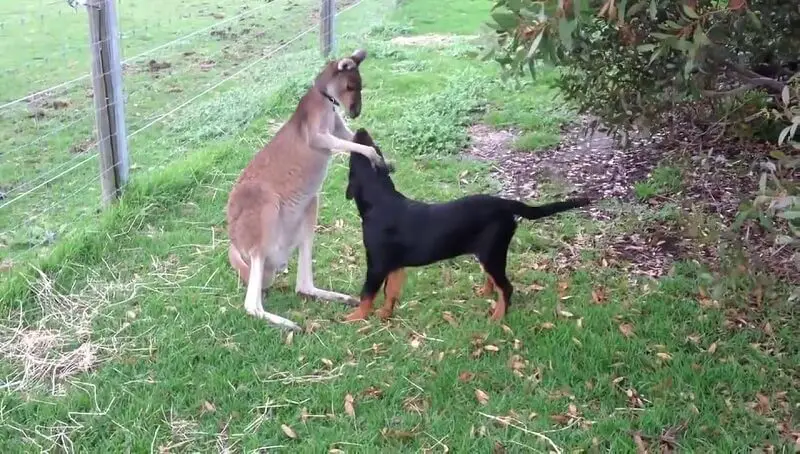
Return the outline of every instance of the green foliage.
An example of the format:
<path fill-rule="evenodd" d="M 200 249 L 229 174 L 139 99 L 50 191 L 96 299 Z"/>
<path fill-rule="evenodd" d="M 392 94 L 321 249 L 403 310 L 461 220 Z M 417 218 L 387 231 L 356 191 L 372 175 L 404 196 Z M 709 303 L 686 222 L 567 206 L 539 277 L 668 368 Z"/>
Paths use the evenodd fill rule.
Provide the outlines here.
<path fill-rule="evenodd" d="M 658 166 L 652 173 L 650 177 L 646 180 L 635 184 L 634 188 L 634 192 L 637 197 L 642 200 L 647 200 L 659 196 L 674 194 L 680 191 L 682 184 L 682 176 L 679 169 L 671 166 Z"/>
<path fill-rule="evenodd" d="M 495 0 L 488 27 L 494 30 L 494 45 L 485 56 L 502 64 L 505 76 L 535 75 L 538 71 L 537 61 L 542 59 L 559 65 L 562 70 L 558 85 L 566 98 L 581 112 L 597 116 L 622 138 L 633 128 L 655 129 L 667 126 L 673 112 L 689 113 L 694 124 L 718 126 L 723 118 L 727 134 L 758 136 L 775 129 L 777 136 L 769 136 L 781 150 L 766 163 L 759 196 L 746 216 L 764 212 L 782 218 L 794 235 L 792 245 L 800 241 L 795 215 L 799 211 L 797 178 L 800 114 L 800 78 L 797 74 L 800 43 L 800 10 L 795 2 L 772 0 L 687 0 L 678 2 L 670 0 Z M 640 198 L 655 195 L 648 181 L 637 187 Z"/>

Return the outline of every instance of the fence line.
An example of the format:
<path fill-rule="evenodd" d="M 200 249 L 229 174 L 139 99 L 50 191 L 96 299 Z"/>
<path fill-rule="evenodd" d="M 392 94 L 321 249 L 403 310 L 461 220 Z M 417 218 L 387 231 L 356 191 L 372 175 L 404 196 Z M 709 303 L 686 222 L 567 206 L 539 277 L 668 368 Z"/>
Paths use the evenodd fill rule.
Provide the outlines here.
<path fill-rule="evenodd" d="M 0 190 L 0 211 L 19 203 L 43 188 L 47 187 L 68 175 L 82 170 L 89 162 L 99 158 L 97 152 L 100 143 L 113 137 L 114 133 L 98 138 L 87 145 L 81 147 L 81 154 L 68 159 L 13 188 L 14 195 L 3 201 L 5 197 Z M 314 25 L 304 30 L 239 67 L 233 72 L 229 74 L 171 107 L 166 108 L 133 128 L 126 135 L 127 140 L 133 138 L 163 121 L 228 82 L 251 70 L 255 66 L 269 59 L 316 30 L 320 25 Z M 2 252 L 2 241 L 10 234 L 17 232 L 48 214 L 63 208 L 71 207 L 78 196 L 92 186 L 99 187 L 97 182 L 110 172 L 116 171 L 120 163 L 115 163 L 101 170 L 77 189 L 65 195 L 58 195 L 57 200 L 35 213 L 31 213 L 13 227 L 0 232 L 0 252 Z M 249 16 L 265 9 L 268 5 L 262 5 L 209 26 L 197 30 L 123 60 L 127 64 L 230 22 Z M 74 84 L 91 79 L 92 75 L 88 74 L 36 92 L 30 95 L 0 105 L 0 111 L 42 95 L 51 95 L 53 91 L 61 89 L 67 93 Z M 89 119 L 91 115 L 96 114 L 97 107 L 73 120 L 12 149 L 16 151 L 38 144 Z M 331 7 L 331 16 L 337 16 L 359 6 L 363 0 L 359 0 L 337 12 Z M 134 94 L 153 89 L 150 87 L 142 87 L 125 94 L 123 102 L 130 103 Z M 164 164 L 186 151 L 183 148 L 178 147 L 165 157 Z M 38 242 L 30 241 L 31 248 L 51 243 L 53 238 L 49 236 Z M 25 251 L 13 257 L 8 254 L 0 254 L 0 261 L 18 259 Z M 177 77 L 191 70 L 175 72 L 170 71 L 170 77 Z M 101 108 L 112 106 L 114 102 L 106 102 Z M 321 16 L 320 21 L 324 23 L 327 16 Z M 68 186 L 74 187 L 74 183 L 64 183 Z M 327 51 L 321 44 L 323 54 Z M 107 74 L 113 71 L 107 71 L 102 74 Z M 331 0 L 317 0 L 323 2 Z"/>
<path fill-rule="evenodd" d="M 235 20 L 251 15 L 270 6 L 269 2 L 257 8 L 249 9 L 244 13 L 229 18 L 200 29 L 158 46 L 147 50 L 136 55 L 122 60 L 123 65 L 132 62 L 159 50 L 186 40 L 201 33 L 208 31 Z M 82 81 L 91 79 L 92 75 L 88 73 L 81 76 L 40 91 L 25 96 L 0 105 L 0 111 L 17 104 L 25 102 L 29 99 L 46 94 L 52 91 L 66 86 L 70 86 Z M 108 39 L 99 41 L 103 43 L 114 38 L 106 38 Z"/>

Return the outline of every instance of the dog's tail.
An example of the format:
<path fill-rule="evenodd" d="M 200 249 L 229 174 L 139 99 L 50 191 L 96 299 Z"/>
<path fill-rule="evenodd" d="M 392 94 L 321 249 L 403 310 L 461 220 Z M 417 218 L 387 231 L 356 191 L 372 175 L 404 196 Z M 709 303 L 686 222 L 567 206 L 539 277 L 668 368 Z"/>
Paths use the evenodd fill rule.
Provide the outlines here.
<path fill-rule="evenodd" d="M 579 208 L 590 204 L 591 200 L 587 198 L 574 198 L 537 206 L 530 206 L 518 201 L 510 200 L 506 200 L 508 208 L 513 214 L 520 216 L 526 219 L 533 220 L 542 218 L 575 208 Z"/>

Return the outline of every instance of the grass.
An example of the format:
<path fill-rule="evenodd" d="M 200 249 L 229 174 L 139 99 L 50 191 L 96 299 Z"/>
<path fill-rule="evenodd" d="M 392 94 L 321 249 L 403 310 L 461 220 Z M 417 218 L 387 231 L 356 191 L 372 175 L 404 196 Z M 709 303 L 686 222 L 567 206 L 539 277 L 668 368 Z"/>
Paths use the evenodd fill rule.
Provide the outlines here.
<path fill-rule="evenodd" d="M 660 165 L 653 170 L 650 176 L 646 180 L 639 182 L 634 185 L 634 193 L 639 199 L 644 201 L 659 196 L 671 195 L 679 192 L 682 186 L 682 174 L 680 169 L 672 166 Z"/>
<path fill-rule="evenodd" d="M 674 437 L 680 452 L 744 452 L 768 444 L 790 450 L 778 423 L 790 424 L 798 394 L 798 327 L 783 288 L 745 274 L 714 277 L 691 263 L 680 264 L 662 281 L 638 280 L 602 261 L 602 251 L 584 250 L 573 269 L 560 266 L 559 255 L 582 238 L 625 226 L 620 222 L 591 222 L 572 212 L 538 223 L 522 222 L 513 244 L 508 269 L 518 292 L 504 325 L 491 323 L 485 315 L 490 303 L 473 292 L 483 279 L 475 260 L 462 258 L 411 271 L 395 318 L 388 324 L 343 325 L 337 322 L 346 312 L 342 307 L 301 300 L 292 294 L 295 266 L 277 281 L 266 307 L 305 325 L 308 333 L 290 338 L 243 313 L 244 292 L 227 265 L 224 206 L 231 183 L 276 125 L 286 118 L 317 66 L 314 53 L 299 51 L 280 57 L 297 70 L 275 79 L 267 66 L 215 96 L 201 100 L 164 125 L 147 149 L 167 157 L 171 146 L 186 149 L 166 162 L 143 163 L 119 206 L 79 223 L 80 230 L 57 242 L 52 253 L 35 263 L 43 274 L 18 266 L 2 284 L 0 344 L 4 346 L 0 368 L 8 386 L 0 394 L 0 452 L 25 452 L 57 446 L 78 452 L 252 451 L 269 446 L 291 452 L 413 452 L 423 450 L 469 452 L 547 450 L 539 432 L 565 451 L 636 452 L 636 435 L 657 450 L 660 436 Z M 353 126 L 367 126 L 396 165 L 396 186 L 411 197 L 437 201 L 497 187 L 482 165 L 456 157 L 470 122 L 481 121 L 523 129 L 536 117 L 525 109 L 541 109 L 538 121 L 557 126 L 564 120 L 544 81 L 527 85 L 528 101 L 497 83 L 496 69 L 447 50 L 393 45 L 391 33 L 467 33 L 475 29 L 461 17 L 444 14 L 453 5 L 475 20 L 484 13 L 482 3 L 407 1 L 382 24 L 341 37 L 342 50 L 367 42 L 371 54 L 363 66 L 366 85 L 364 115 Z M 365 267 L 356 208 L 344 198 L 346 160 L 336 159 L 324 187 L 315 252 L 315 279 L 317 286 L 357 294 Z M 384 4 L 374 3 L 337 26 L 344 31 L 365 17 L 380 17 Z"/>

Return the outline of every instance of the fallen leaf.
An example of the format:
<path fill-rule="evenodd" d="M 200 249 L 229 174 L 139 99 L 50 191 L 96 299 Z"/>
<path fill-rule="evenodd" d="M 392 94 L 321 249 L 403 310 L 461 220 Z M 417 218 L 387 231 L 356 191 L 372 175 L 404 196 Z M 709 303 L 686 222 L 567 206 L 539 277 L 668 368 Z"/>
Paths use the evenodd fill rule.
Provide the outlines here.
<path fill-rule="evenodd" d="M 710 354 L 714 354 L 716 351 L 718 346 L 717 342 L 714 342 L 708 347 L 707 352 Z"/>
<path fill-rule="evenodd" d="M 370 398 L 373 398 L 378 399 L 382 397 L 382 393 L 383 393 L 382 389 L 381 389 L 377 387 L 373 386 L 368 388 L 362 392 L 362 396 Z"/>
<path fill-rule="evenodd" d="M 202 406 L 202 411 L 205 413 L 212 413 L 216 411 L 216 407 L 212 403 L 208 401 L 204 401 L 204 402 Z"/>
<path fill-rule="evenodd" d="M 619 329 L 622 334 L 627 338 L 629 338 L 634 335 L 634 329 L 633 325 L 626 323 L 624 323 L 619 325 Z"/>
<path fill-rule="evenodd" d="M 352 395 L 348 393 L 345 397 L 344 404 L 344 409 L 346 414 L 351 417 L 355 417 L 354 400 L 354 399 Z"/>
<path fill-rule="evenodd" d="M 766 415 L 770 413 L 770 402 L 769 397 L 760 393 L 756 394 L 757 401 L 754 408 L 758 413 L 762 415 Z"/>
<path fill-rule="evenodd" d="M 770 323 L 768 322 L 764 325 L 763 329 L 764 333 L 769 336 L 771 337 L 774 336 L 774 332 L 772 327 Z"/>
<path fill-rule="evenodd" d="M 417 349 L 421 346 L 422 342 L 421 338 L 420 337 L 415 335 L 416 336 L 413 336 L 411 341 L 410 342 L 410 346 L 415 349 Z"/>
<path fill-rule="evenodd" d="M 513 335 L 514 334 L 512 329 L 508 326 L 504 324 L 502 324 L 501 327 L 505 333 L 509 335 Z"/>
<path fill-rule="evenodd" d="M 599 305 L 605 303 L 606 299 L 605 289 L 601 287 L 599 287 L 591 291 L 592 300 L 594 303 Z"/>
<path fill-rule="evenodd" d="M 548 330 L 551 329 L 552 329 L 556 326 L 551 322 L 544 322 L 540 324 L 540 328 Z"/>
<path fill-rule="evenodd" d="M 459 375 L 458 379 L 462 382 L 467 382 L 474 378 L 474 374 L 468 371 L 464 371 L 459 374 Z"/>
<path fill-rule="evenodd" d="M 305 333 L 310 334 L 316 331 L 322 327 L 320 323 L 316 322 L 312 322 L 308 324 L 307 324 L 305 328 Z"/>
<path fill-rule="evenodd" d="M 578 411 L 576 405 L 572 404 L 569 404 L 568 407 L 568 415 L 573 417 L 577 417 L 578 415 Z"/>
<path fill-rule="evenodd" d="M 345 454 L 345 451 L 339 450 L 341 449 L 331 448 L 328 452 L 328 454 Z"/>
<path fill-rule="evenodd" d="M 484 350 L 492 352 L 497 352 L 499 351 L 499 347 L 489 344 L 491 345 L 488 345 L 484 346 Z"/>
<path fill-rule="evenodd" d="M 326 367 L 331 368 L 333 367 L 334 363 L 329 359 L 325 358 L 321 358 L 321 361 Z"/>
<path fill-rule="evenodd" d="M 506 450 L 503 444 L 499 441 L 495 441 L 493 447 L 492 453 L 495 454 L 503 454 L 507 451 Z"/>
<path fill-rule="evenodd" d="M 648 454 L 647 447 L 644 442 L 642 436 L 640 432 L 636 432 L 632 434 L 632 435 L 635 446 L 636 446 L 637 454 Z"/>
<path fill-rule="evenodd" d="M 483 405 L 487 404 L 489 400 L 489 397 L 487 393 L 481 390 L 476 388 L 475 391 L 475 395 L 479 403 Z"/>
<path fill-rule="evenodd" d="M 672 359 L 672 355 L 666 352 L 660 352 L 656 353 L 656 355 L 659 359 L 667 361 Z"/>
<path fill-rule="evenodd" d="M 292 345 L 293 341 L 294 333 L 294 331 L 290 331 L 287 336 L 285 340 L 285 344 L 288 346 Z"/>
<path fill-rule="evenodd" d="M 513 349 L 515 350 L 519 350 L 521 348 L 522 344 L 522 342 L 518 339 L 514 339 L 513 345 Z"/>
<path fill-rule="evenodd" d="M 292 439 L 298 439 L 298 437 L 296 433 L 292 428 L 285 424 L 281 424 L 281 429 L 286 436 Z"/>
<path fill-rule="evenodd" d="M 447 311 L 444 311 L 442 315 L 443 319 L 448 322 L 451 326 L 456 327 L 458 326 L 458 324 L 454 318 L 451 312 Z"/>
<path fill-rule="evenodd" d="M 568 311 L 562 310 L 560 310 L 559 313 L 562 317 L 569 318 L 575 317 L 574 316 L 574 314 Z"/>
<path fill-rule="evenodd" d="M 555 415 L 551 415 L 550 418 L 556 423 L 560 425 L 566 425 L 570 423 L 572 419 L 570 416 L 561 414 L 557 414 Z"/>

